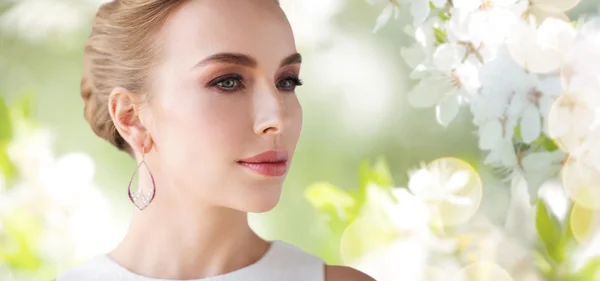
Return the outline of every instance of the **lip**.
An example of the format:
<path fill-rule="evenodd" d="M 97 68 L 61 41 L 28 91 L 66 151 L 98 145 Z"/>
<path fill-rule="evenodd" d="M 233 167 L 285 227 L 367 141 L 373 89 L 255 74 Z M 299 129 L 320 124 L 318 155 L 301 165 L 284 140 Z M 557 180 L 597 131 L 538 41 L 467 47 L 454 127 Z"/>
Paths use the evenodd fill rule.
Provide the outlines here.
<path fill-rule="evenodd" d="M 238 164 L 256 173 L 266 176 L 270 176 L 274 177 L 279 176 L 283 176 L 287 172 L 288 166 L 288 155 L 287 151 L 278 151 L 270 150 L 248 158 L 237 161 Z"/>

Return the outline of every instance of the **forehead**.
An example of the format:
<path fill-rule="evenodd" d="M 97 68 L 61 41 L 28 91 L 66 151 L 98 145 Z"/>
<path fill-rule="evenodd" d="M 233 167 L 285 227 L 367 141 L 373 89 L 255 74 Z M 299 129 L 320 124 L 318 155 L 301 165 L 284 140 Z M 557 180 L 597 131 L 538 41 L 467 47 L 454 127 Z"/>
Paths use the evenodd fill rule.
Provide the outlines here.
<path fill-rule="evenodd" d="M 273 0 L 191 0 L 184 4 L 170 16 L 161 31 L 161 36 L 164 54 L 167 60 L 174 60 L 183 65 L 191 67 L 204 57 L 221 52 L 244 53 L 256 58 L 259 64 L 278 65 L 282 58 L 296 52 L 292 30 L 282 10 Z"/>

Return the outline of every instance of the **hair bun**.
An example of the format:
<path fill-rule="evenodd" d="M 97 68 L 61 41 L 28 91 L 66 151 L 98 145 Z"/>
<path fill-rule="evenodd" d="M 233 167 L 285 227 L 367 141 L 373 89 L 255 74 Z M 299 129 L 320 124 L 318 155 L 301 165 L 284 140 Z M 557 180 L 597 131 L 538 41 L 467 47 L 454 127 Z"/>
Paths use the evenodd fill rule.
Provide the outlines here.
<path fill-rule="evenodd" d="M 85 45 L 83 60 L 83 73 L 80 83 L 80 93 L 84 103 L 84 116 L 95 134 L 108 141 L 119 149 L 131 154 L 131 150 L 128 144 L 117 131 L 109 113 L 108 96 L 114 87 L 123 87 L 134 93 L 141 94 L 147 92 L 145 88 L 149 71 L 156 55 L 154 48 L 154 37 L 172 10 L 186 1 L 180 0 L 124 0 L 120 1 L 112 1 L 102 4 L 97 11 L 89 37 Z"/>

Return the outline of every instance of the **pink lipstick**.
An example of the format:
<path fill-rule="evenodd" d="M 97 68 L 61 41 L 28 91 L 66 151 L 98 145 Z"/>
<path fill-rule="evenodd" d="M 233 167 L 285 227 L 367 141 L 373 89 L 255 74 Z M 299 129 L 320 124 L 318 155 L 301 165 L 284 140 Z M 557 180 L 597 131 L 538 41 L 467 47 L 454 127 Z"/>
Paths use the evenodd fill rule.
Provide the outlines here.
<path fill-rule="evenodd" d="M 240 160 L 236 163 L 252 171 L 265 176 L 269 176 L 274 177 L 283 176 L 287 172 L 288 166 L 288 155 L 287 151 L 272 151 L 272 150 L 244 159 Z"/>

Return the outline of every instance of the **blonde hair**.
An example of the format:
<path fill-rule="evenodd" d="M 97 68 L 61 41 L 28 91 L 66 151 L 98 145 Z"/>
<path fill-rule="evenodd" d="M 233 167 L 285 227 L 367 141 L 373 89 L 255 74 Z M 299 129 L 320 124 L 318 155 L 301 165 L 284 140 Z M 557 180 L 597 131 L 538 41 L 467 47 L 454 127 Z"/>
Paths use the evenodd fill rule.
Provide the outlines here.
<path fill-rule="evenodd" d="M 108 96 L 115 87 L 122 87 L 138 95 L 147 92 L 148 77 L 158 54 L 155 42 L 156 36 L 169 15 L 186 0 L 115 0 L 102 5 L 97 12 L 90 35 L 84 49 L 83 75 L 80 86 L 84 105 L 84 115 L 95 134 L 111 143 L 120 150 L 132 153 L 131 148 L 117 131 L 108 111 Z"/>
<path fill-rule="evenodd" d="M 95 134 L 111 143 L 120 150 L 132 154 L 131 148 L 116 129 L 108 111 L 108 96 L 115 87 L 122 87 L 136 94 L 147 93 L 149 77 L 153 66 L 157 63 L 158 49 L 155 43 L 159 31 L 171 13 L 183 4 L 187 0 L 114 0 L 100 6 L 95 18 L 92 29 L 84 50 L 83 76 L 81 80 L 81 96 L 84 102 L 84 115 Z M 279 5 L 279 0 L 272 1 Z"/>

